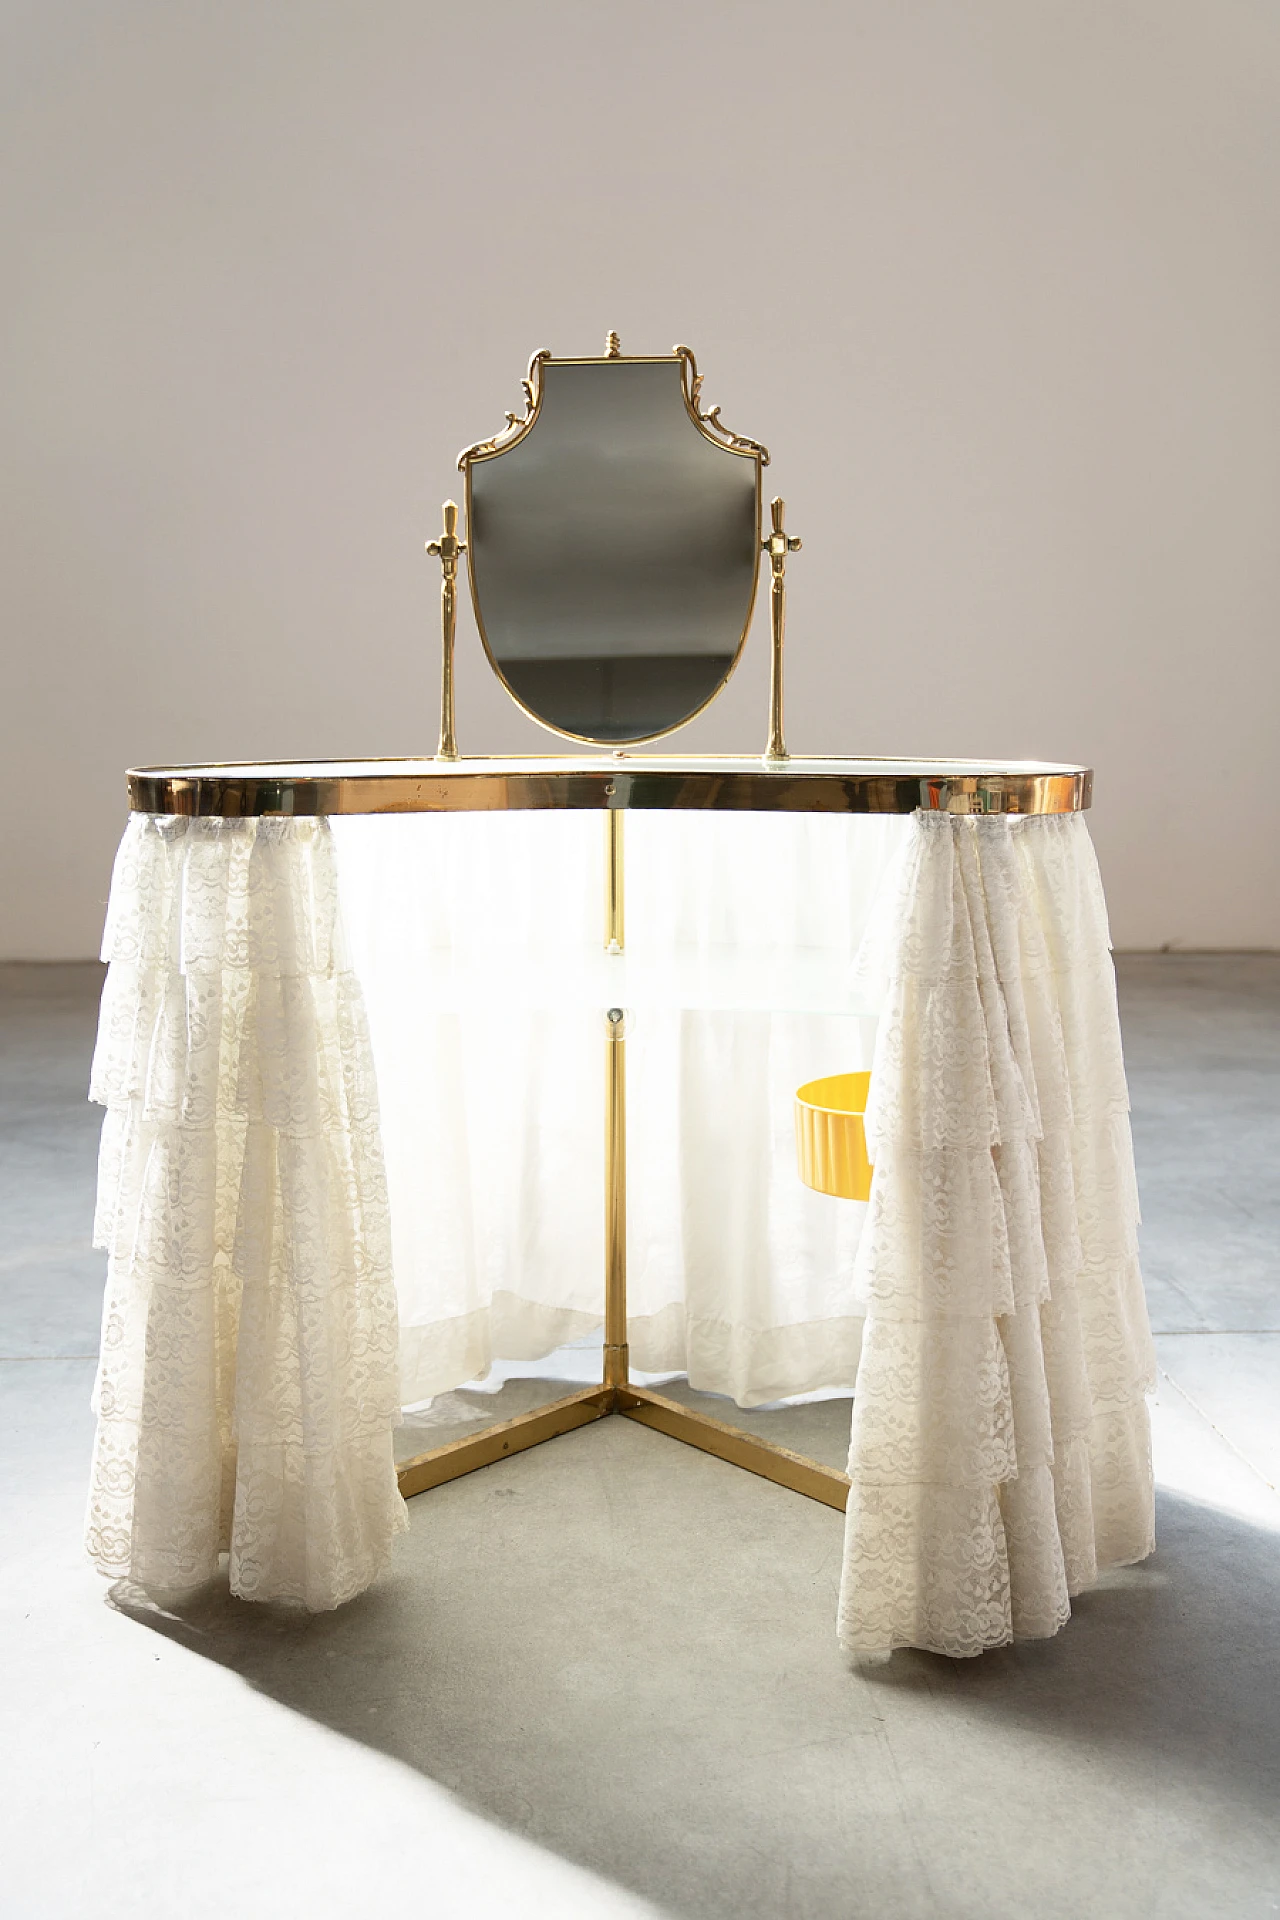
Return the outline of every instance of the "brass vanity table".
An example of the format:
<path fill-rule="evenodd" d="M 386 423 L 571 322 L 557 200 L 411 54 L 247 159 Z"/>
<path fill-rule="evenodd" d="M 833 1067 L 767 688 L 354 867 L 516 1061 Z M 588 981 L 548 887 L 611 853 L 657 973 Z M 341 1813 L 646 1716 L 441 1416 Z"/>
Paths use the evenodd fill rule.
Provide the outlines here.
<path fill-rule="evenodd" d="M 523 414 L 509 414 L 505 431 L 463 453 L 465 522 L 451 501 L 432 551 L 442 564 L 441 724 L 434 759 L 134 770 L 129 776 L 130 807 L 143 813 L 230 818 L 589 809 L 603 815 L 604 949 L 625 948 L 625 817 L 636 810 L 852 814 L 1066 814 L 1089 807 L 1091 774 L 1082 767 L 790 756 L 782 725 L 786 559 L 800 544 L 787 532 L 780 498 L 764 526 L 762 474 L 768 452 L 722 426 L 719 407 L 705 408 L 693 353 L 631 358 L 612 335 L 602 358 L 557 360 L 542 352 L 530 362 Z M 845 1508 L 847 1476 L 631 1383 L 627 1338 L 626 1011 L 602 1008 L 605 1057 L 604 1362 L 600 1384 L 400 1464 L 400 1491 L 409 1496 L 616 1412 L 836 1508 Z M 461 756 L 457 743 L 453 665 L 459 568 L 465 560 L 488 661 L 514 699 L 538 722 L 577 745 L 562 755 L 507 759 Z M 762 556 L 770 560 L 771 704 L 763 753 L 755 756 L 663 755 L 637 749 L 693 719 L 723 688 L 747 641 Z"/>

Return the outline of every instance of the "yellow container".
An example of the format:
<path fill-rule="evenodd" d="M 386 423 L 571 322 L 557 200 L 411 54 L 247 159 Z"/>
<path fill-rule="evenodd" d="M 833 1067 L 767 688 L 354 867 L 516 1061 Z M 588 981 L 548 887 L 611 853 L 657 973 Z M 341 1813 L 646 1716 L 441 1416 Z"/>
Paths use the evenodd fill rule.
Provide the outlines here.
<path fill-rule="evenodd" d="M 871 1076 L 869 1072 L 830 1075 L 801 1086 L 796 1093 L 795 1118 L 798 1163 L 801 1181 L 817 1191 L 849 1199 L 868 1200 L 871 1188 L 872 1169 L 867 1156 L 864 1116 Z"/>

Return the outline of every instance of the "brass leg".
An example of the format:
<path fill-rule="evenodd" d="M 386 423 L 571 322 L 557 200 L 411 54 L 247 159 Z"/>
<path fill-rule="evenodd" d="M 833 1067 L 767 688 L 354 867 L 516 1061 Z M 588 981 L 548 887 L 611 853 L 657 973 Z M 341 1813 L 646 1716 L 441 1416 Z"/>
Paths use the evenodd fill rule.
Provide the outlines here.
<path fill-rule="evenodd" d="M 626 1064 L 625 1015 L 621 1008 L 613 1008 L 606 1014 L 605 1172 L 605 1302 L 604 1385 L 612 1390 L 625 1385 L 629 1377 L 626 1282 Z"/>
<path fill-rule="evenodd" d="M 624 1010 L 614 1007 L 606 1014 L 604 1147 L 605 1169 L 605 1285 L 604 1386 L 613 1389 L 626 1384 L 629 1374 L 626 1285 L 627 1234 L 626 1213 L 627 1160 L 626 1125 L 626 1024 Z M 622 953 L 625 939 L 624 813 L 612 808 L 605 815 L 605 901 L 604 942 L 607 953 Z"/>
<path fill-rule="evenodd" d="M 469 1436 L 465 1436 L 400 1463 L 397 1468 L 398 1488 L 405 1499 L 599 1419 L 613 1409 L 613 1394 L 599 1387 L 591 1387 Z"/>
<path fill-rule="evenodd" d="M 648 1389 L 628 1386 L 618 1393 L 617 1411 L 629 1418 L 840 1511 L 845 1509 L 849 1486 L 848 1476 L 813 1460 L 674 1402 Z"/>
<path fill-rule="evenodd" d="M 607 953 L 621 953 L 625 946 L 624 815 L 620 810 L 610 810 L 605 815 L 605 902 L 604 943 Z"/>
<path fill-rule="evenodd" d="M 616 1412 L 782 1486 L 843 1512 L 850 1482 L 842 1473 L 645 1389 L 626 1384 L 625 1379 L 617 1384 L 591 1387 L 473 1435 L 463 1437 L 399 1463 L 396 1473 L 400 1492 L 407 1499 Z M 625 1369 L 626 1344 L 620 1350 Z"/>

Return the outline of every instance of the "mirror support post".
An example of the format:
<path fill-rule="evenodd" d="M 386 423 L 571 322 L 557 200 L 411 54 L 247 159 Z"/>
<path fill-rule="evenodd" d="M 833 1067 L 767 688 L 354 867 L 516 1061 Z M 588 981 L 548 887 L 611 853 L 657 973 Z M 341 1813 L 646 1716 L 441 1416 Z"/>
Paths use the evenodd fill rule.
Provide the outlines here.
<path fill-rule="evenodd" d="M 770 557 L 772 573 L 771 608 L 772 652 L 770 690 L 770 728 L 765 760 L 771 762 L 781 762 L 789 758 L 785 742 L 783 720 L 783 659 L 786 597 L 785 568 L 787 553 L 801 550 L 801 539 L 785 533 L 785 501 L 775 496 L 771 502 L 772 533 L 761 544 Z"/>
<path fill-rule="evenodd" d="M 427 543 L 427 552 L 441 561 L 441 625 L 442 647 L 440 731 L 436 759 L 454 761 L 459 758 L 455 732 L 454 659 L 457 601 L 457 573 L 459 557 L 466 551 L 465 543 L 457 538 L 458 507 L 452 500 L 443 503 L 443 530 L 441 539 Z"/>

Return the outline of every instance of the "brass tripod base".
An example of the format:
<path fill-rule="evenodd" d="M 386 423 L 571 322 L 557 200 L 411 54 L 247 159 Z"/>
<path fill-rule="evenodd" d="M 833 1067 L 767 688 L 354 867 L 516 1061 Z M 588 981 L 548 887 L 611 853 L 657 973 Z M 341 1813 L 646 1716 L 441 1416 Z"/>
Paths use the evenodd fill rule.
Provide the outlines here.
<path fill-rule="evenodd" d="M 627 1294 L 626 1129 L 626 1012 L 615 1006 L 605 1013 L 604 1210 L 605 1289 L 602 1382 L 469 1437 L 460 1438 L 405 1461 L 397 1468 L 400 1493 L 408 1498 L 606 1416 L 617 1413 L 842 1512 L 846 1507 L 849 1485 L 847 1475 L 629 1382 Z M 612 809 L 605 814 L 605 951 L 620 952 L 624 947 L 623 880 L 623 813 Z M 784 554 L 800 545 L 782 532 L 780 500 L 774 502 L 774 565 L 776 602 Z M 780 621 L 775 617 L 775 733 L 781 754 Z"/>
<path fill-rule="evenodd" d="M 849 1481 L 845 1474 L 641 1387 L 603 1385 L 588 1388 L 471 1436 L 461 1438 L 402 1462 L 397 1471 L 400 1492 L 406 1499 L 611 1414 L 620 1414 L 839 1511 L 845 1510 Z"/>

